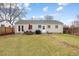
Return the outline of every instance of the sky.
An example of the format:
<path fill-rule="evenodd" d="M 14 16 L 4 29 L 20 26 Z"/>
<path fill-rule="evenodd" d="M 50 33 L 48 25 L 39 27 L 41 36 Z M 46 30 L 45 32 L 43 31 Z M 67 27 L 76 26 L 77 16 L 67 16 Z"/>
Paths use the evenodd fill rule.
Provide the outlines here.
<path fill-rule="evenodd" d="M 20 4 L 20 8 L 21 7 L 24 5 L 26 9 L 26 11 L 27 13 L 25 18 L 24 19 L 36 18 L 40 18 L 41 17 L 42 18 L 46 15 L 52 15 L 54 18 L 54 20 L 58 20 L 62 22 L 67 25 L 70 25 L 72 21 L 74 21 L 76 17 L 77 14 L 78 16 L 79 12 L 79 3 L 26 3 L 24 4 Z"/>

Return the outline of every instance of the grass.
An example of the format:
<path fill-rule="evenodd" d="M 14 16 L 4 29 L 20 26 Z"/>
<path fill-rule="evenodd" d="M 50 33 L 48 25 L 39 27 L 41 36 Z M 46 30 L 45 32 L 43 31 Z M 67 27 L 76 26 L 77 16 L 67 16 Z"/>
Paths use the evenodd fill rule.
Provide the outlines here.
<path fill-rule="evenodd" d="M 0 36 L 0 55 L 3 56 L 73 56 L 73 55 L 75 56 L 79 56 L 79 36 L 70 35 L 66 34 L 48 34 L 34 35 L 23 35 L 19 34 L 21 35 L 15 34 L 17 35 L 10 35 Z"/>

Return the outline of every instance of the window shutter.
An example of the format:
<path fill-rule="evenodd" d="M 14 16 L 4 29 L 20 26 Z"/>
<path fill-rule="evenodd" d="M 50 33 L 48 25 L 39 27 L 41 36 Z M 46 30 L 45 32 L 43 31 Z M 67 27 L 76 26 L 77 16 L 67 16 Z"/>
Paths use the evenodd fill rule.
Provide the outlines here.
<path fill-rule="evenodd" d="M 32 29 L 32 25 L 29 24 L 28 30 L 29 28 L 29 30 Z"/>

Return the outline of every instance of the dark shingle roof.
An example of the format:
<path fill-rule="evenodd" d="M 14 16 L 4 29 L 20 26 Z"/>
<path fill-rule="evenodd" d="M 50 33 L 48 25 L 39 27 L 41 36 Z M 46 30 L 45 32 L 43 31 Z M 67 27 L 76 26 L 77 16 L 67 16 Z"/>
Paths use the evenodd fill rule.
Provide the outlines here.
<path fill-rule="evenodd" d="M 56 20 L 18 20 L 20 21 L 16 22 L 16 24 L 30 24 L 28 23 L 35 24 L 63 24 L 63 23 Z"/>

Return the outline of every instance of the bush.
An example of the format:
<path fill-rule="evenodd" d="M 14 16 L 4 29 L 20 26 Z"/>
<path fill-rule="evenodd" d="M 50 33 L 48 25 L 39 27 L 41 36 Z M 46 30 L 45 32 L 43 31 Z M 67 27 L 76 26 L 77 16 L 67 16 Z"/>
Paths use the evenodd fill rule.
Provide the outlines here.
<path fill-rule="evenodd" d="M 31 35 L 34 33 L 31 31 L 27 31 L 25 32 L 24 33 L 24 34 Z"/>
<path fill-rule="evenodd" d="M 36 30 L 35 33 L 37 34 L 41 34 L 41 31 L 40 30 Z"/>

